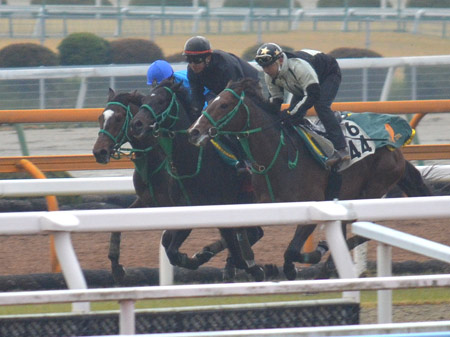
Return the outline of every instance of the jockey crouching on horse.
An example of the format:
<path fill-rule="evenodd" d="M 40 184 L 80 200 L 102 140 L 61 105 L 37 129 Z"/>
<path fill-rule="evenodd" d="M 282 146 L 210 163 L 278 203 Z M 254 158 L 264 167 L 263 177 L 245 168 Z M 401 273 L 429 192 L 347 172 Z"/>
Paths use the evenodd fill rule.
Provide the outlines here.
<path fill-rule="evenodd" d="M 189 94 L 189 100 L 191 100 L 191 91 L 187 74 L 187 70 L 181 70 L 174 72 L 173 68 L 167 61 L 163 60 L 157 60 L 149 66 L 147 73 L 147 84 L 153 86 L 159 85 L 163 80 L 169 80 L 173 83 L 181 83 L 186 90 Z M 209 90 L 206 88 L 204 88 L 204 95 L 208 95 Z M 203 108 L 207 106 L 206 102 Z"/>
<path fill-rule="evenodd" d="M 225 89 L 229 81 L 237 81 L 247 77 L 259 80 L 258 74 L 258 70 L 244 60 L 231 53 L 225 52 L 221 50 L 212 50 L 210 42 L 204 37 L 198 35 L 187 40 L 185 44 L 183 53 L 188 63 L 187 74 L 192 94 L 192 114 L 195 119 L 200 117 L 204 104 L 213 99 L 221 92 Z M 222 137 L 221 141 L 231 148 L 238 161 L 237 165 L 238 173 L 242 174 L 249 171 L 242 148 L 235 140 L 227 137 Z M 204 88 L 210 89 L 208 94 L 204 95 Z"/>
<path fill-rule="evenodd" d="M 281 119 L 289 121 L 295 125 L 300 123 L 306 114 L 307 110 L 314 106 L 315 110 L 326 131 L 329 140 L 333 143 L 335 150 L 333 154 L 326 162 L 328 167 L 332 167 L 342 161 L 350 159 L 345 139 L 336 117 L 331 109 L 331 105 L 336 96 L 341 80 L 341 73 L 340 68 L 335 58 L 322 52 L 311 50 L 304 50 L 293 53 L 283 52 L 280 46 L 274 43 L 265 43 L 257 50 L 255 61 L 263 68 L 271 102 L 278 105 L 280 109 L 284 99 L 284 89 L 293 95 L 289 108 L 280 112 Z"/>

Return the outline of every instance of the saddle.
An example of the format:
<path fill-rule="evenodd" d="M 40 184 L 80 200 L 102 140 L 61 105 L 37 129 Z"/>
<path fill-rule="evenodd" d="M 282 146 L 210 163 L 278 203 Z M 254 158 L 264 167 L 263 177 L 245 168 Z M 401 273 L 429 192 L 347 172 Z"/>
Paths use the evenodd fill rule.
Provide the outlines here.
<path fill-rule="evenodd" d="M 399 148 L 410 143 L 414 137 L 415 132 L 406 120 L 396 115 L 380 114 L 368 112 L 361 113 L 341 112 L 336 112 L 338 120 L 347 143 L 351 159 L 338 164 L 337 171 L 342 171 L 369 155 L 373 154 L 377 149 L 386 146 L 392 149 Z M 333 145 L 330 140 L 326 138 L 325 129 L 319 119 L 315 124 L 305 117 L 303 124 L 296 127 L 298 133 L 307 146 L 314 158 L 326 169 L 325 163 L 329 156 L 333 153 L 334 149 Z"/>

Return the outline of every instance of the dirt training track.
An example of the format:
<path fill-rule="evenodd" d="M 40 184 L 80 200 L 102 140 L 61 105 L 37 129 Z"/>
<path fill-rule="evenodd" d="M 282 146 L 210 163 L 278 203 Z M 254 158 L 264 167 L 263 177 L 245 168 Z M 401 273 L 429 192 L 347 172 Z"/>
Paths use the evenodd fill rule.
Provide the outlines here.
<path fill-rule="evenodd" d="M 49 236 L 0 236 L 0 265 L 1 275 L 20 275 L 42 273 L 47 273 L 51 271 L 50 263 Z M 25 130 L 31 155 L 54 154 L 83 154 L 90 153 L 98 132 L 98 128 L 49 129 L 38 128 Z M 161 232 L 124 232 L 122 239 L 121 262 L 126 268 L 156 268 L 159 262 L 158 255 Z M 73 243 L 82 268 L 86 270 L 110 270 L 110 265 L 108 258 L 109 233 L 73 234 Z M 279 227 L 266 227 L 263 239 L 254 246 L 257 263 L 263 264 L 270 263 L 281 266 L 283 261 L 283 253 L 294 232 L 294 226 L 281 226 Z M 385 222 L 381 223 L 393 228 L 450 246 L 450 236 L 448 232 L 450 220 L 435 220 L 431 221 L 418 219 L 414 221 Z M 424 118 L 418 130 L 421 143 L 450 143 L 450 135 L 443 130 L 448 128 L 450 115 L 438 114 Z M 396 308 L 394 321 L 416 321 L 424 319 L 433 320 L 450 320 L 450 314 L 446 308 L 448 304 L 440 306 L 423 307 L 414 317 L 414 307 L 404 307 Z M 208 243 L 218 238 L 217 229 L 200 229 L 194 231 L 182 248 L 185 253 L 192 254 Z M 1 145 L 0 156 L 9 156 L 20 155 L 20 149 L 15 132 L 9 127 L 0 128 Z M 119 171 L 107 171 L 71 172 L 75 177 L 131 175 L 131 170 Z M 430 259 L 393 248 L 393 262 L 406 261 L 425 261 Z M 205 266 L 221 268 L 225 265 L 226 254 L 222 252 Z M 366 316 L 362 315 L 362 323 L 374 322 L 376 308 L 365 309 Z M 376 243 L 369 243 L 369 261 L 376 261 Z M 323 232 L 319 229 L 317 240 L 323 238 Z"/>

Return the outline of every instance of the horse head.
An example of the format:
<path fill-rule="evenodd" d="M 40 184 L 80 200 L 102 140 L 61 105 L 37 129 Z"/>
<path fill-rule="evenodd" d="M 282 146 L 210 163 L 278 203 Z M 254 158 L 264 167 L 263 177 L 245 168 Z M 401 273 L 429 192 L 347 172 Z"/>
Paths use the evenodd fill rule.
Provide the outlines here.
<path fill-rule="evenodd" d="M 129 123 L 135 113 L 137 112 L 142 100 L 143 95 L 135 91 L 128 93 L 117 93 L 110 87 L 106 107 L 98 119 L 100 128 L 98 136 L 93 148 L 93 153 L 98 163 L 107 164 L 112 156 L 116 154 L 124 143 L 128 142 L 132 142 L 128 131 Z"/>
<path fill-rule="evenodd" d="M 256 97 L 263 101 L 260 91 L 260 86 L 256 80 L 250 78 L 246 78 L 237 82 L 229 82 L 227 86 L 214 100 L 210 101 L 206 109 L 202 111 L 202 115 L 194 122 L 188 130 L 189 140 L 192 144 L 199 146 L 205 146 L 210 139 L 222 134 L 235 134 L 244 133 L 250 129 L 250 110 L 247 104 L 246 97 Z"/>
<path fill-rule="evenodd" d="M 153 142 L 161 136 L 174 137 L 175 128 L 179 128 L 181 122 L 186 119 L 186 112 L 187 97 L 185 91 L 181 86 L 181 83 L 173 83 L 169 80 L 165 80 L 151 90 L 150 94 L 143 98 L 142 104 L 130 124 L 130 134 L 134 137 L 145 142 L 151 142 L 153 137 Z"/>

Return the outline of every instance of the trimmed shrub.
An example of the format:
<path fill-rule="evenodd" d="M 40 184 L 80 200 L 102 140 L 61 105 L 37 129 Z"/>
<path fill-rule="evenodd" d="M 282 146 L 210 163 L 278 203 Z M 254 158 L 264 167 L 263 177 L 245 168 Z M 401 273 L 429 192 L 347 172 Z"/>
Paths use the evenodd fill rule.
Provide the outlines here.
<path fill-rule="evenodd" d="M 110 45 L 108 41 L 91 33 L 73 33 L 62 40 L 58 47 L 60 55 L 60 61 L 61 65 L 89 65 L 110 64 Z"/>
<path fill-rule="evenodd" d="M 182 55 L 182 51 L 178 52 L 180 53 L 176 53 L 168 56 L 164 59 L 168 62 L 171 63 L 186 62 L 186 60 L 185 56 Z"/>
<path fill-rule="evenodd" d="M 92 6 L 96 4 L 95 0 L 31 0 L 31 4 L 34 5 L 41 5 L 45 3 L 47 5 L 92 5 Z M 102 0 L 101 3 L 104 6 L 112 6 L 112 3 L 108 0 Z"/>
<path fill-rule="evenodd" d="M 380 0 L 347 0 L 347 6 L 350 7 L 380 7 Z M 317 7 L 345 7 L 346 0 L 319 0 L 317 4 Z M 388 6 L 390 6 L 389 3 Z"/>
<path fill-rule="evenodd" d="M 427 8 L 449 8 L 450 6 L 450 0 L 409 0 L 408 4 L 407 2 L 407 7 L 412 7 Z"/>
<path fill-rule="evenodd" d="M 255 59 L 254 58 L 258 49 L 262 44 L 263 43 L 251 46 L 244 50 L 244 51 L 241 57 L 245 60 L 247 61 L 251 61 Z M 295 50 L 292 48 L 287 46 L 279 45 L 282 49 L 284 51 L 292 52 Z"/>
<path fill-rule="evenodd" d="M 253 0 L 253 7 L 270 8 L 288 8 L 289 6 L 290 1 L 288 0 Z M 250 7 L 251 5 L 251 0 L 225 0 L 223 7 Z M 295 0 L 294 2 L 294 7 L 301 7 Z"/>
<path fill-rule="evenodd" d="M 354 48 L 349 48 L 344 47 L 340 48 L 337 48 L 328 53 L 336 58 L 362 58 L 367 57 L 371 58 L 378 57 L 382 57 L 382 55 L 374 51 L 368 49 Z"/>
<path fill-rule="evenodd" d="M 342 74 L 343 80 L 339 90 L 338 97 L 338 101 L 358 101 L 362 100 L 363 96 L 362 82 L 363 78 L 363 70 L 359 69 L 343 69 Z M 368 83 L 367 100 L 371 101 L 375 101 L 379 100 L 387 71 L 386 69 L 368 69 L 367 75 L 368 77 Z M 382 57 L 382 55 L 374 51 L 368 49 L 352 48 L 344 48 L 336 48 L 328 53 L 336 58 L 377 58 Z"/>
<path fill-rule="evenodd" d="M 140 6 L 138 5 L 147 6 L 162 6 L 163 2 L 162 0 L 130 0 L 130 6 Z M 193 1 L 191 0 L 165 0 L 164 2 L 165 6 L 185 6 L 192 7 L 193 5 Z M 207 0 L 200 0 L 199 2 L 199 6 L 207 6 Z"/>
<path fill-rule="evenodd" d="M 159 46 L 153 42 L 149 40 L 128 38 L 129 39 L 122 39 L 116 40 L 110 43 L 111 49 L 111 59 L 112 63 L 117 64 L 131 64 L 150 63 L 156 60 L 164 58 L 163 52 Z"/>
<path fill-rule="evenodd" d="M 58 55 L 48 48 L 34 43 L 20 43 L 18 44 L 12 44 L 7 46 L 0 50 L 0 67 L 6 68 L 13 67 L 26 67 L 49 66 L 53 66 L 58 65 Z"/>

